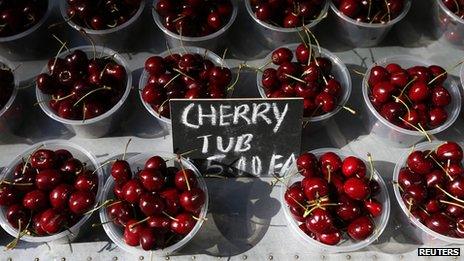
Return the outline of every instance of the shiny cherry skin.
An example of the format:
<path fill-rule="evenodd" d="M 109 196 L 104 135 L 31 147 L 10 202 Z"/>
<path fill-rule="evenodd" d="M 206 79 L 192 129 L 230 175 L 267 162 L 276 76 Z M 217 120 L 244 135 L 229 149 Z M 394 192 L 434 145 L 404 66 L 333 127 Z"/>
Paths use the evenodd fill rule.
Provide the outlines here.
<path fill-rule="evenodd" d="M 367 238 L 373 234 L 374 230 L 375 227 L 373 222 L 369 217 L 365 216 L 362 216 L 354 220 L 348 225 L 347 232 L 350 237 L 356 240 L 363 240 Z"/>
<path fill-rule="evenodd" d="M 40 216 L 40 221 L 39 221 L 44 232 L 48 234 L 54 234 L 59 232 L 64 229 L 66 223 L 66 219 L 63 213 L 59 211 L 52 208 L 45 210 Z"/>
<path fill-rule="evenodd" d="M 319 198 L 328 195 L 329 191 L 329 186 L 326 180 L 320 177 L 311 177 L 309 178 L 304 178 L 302 182 L 303 191 L 305 196 L 307 200 L 311 201 Z"/>
<path fill-rule="evenodd" d="M 93 193 L 85 191 L 76 191 L 70 195 L 68 202 L 68 207 L 71 212 L 78 215 L 81 215 L 85 213 L 91 209 L 95 202 L 95 196 Z"/>
<path fill-rule="evenodd" d="M 155 194 L 145 193 L 140 198 L 139 203 L 138 205 L 140 209 L 145 215 L 146 216 L 150 216 L 157 215 L 161 214 L 165 207 L 165 204 L 163 200 L 160 196 Z"/>
<path fill-rule="evenodd" d="M 177 215 L 171 223 L 171 230 L 175 233 L 181 235 L 185 235 L 189 233 L 193 228 L 195 226 L 196 222 L 193 218 L 190 213 L 182 213 Z"/>
<path fill-rule="evenodd" d="M 436 154 L 439 160 L 446 162 L 449 160 L 452 162 L 461 162 L 463 159 L 463 150 L 460 145 L 454 142 L 447 142 L 444 144 L 439 146 L 436 151 Z"/>
<path fill-rule="evenodd" d="M 192 170 L 188 169 L 184 169 L 177 172 L 175 176 L 175 184 L 176 188 L 182 191 L 186 191 L 190 186 L 190 189 L 193 188 L 197 187 L 197 180 L 195 174 Z"/>
<path fill-rule="evenodd" d="M 366 180 L 360 178 L 354 177 L 353 177 L 346 180 L 344 186 L 344 192 L 351 198 L 357 200 L 362 200 L 366 198 L 370 193 L 370 189 L 366 181 Z"/>
<path fill-rule="evenodd" d="M 328 231 L 333 228 L 333 224 L 332 219 L 328 211 L 318 208 L 317 208 L 306 218 L 305 223 L 308 230 L 316 234 L 320 234 Z"/>
<path fill-rule="evenodd" d="M 438 233 L 443 235 L 447 235 L 449 233 L 454 229 L 455 225 L 450 218 L 442 213 L 435 213 L 430 216 L 426 221 L 425 225 L 430 229 Z"/>
<path fill-rule="evenodd" d="M 159 191 L 164 187 L 165 183 L 165 178 L 161 172 L 160 171 L 154 170 L 144 169 L 139 172 L 138 177 L 142 186 L 143 186 L 145 190 L 150 191 Z"/>
<path fill-rule="evenodd" d="M 112 164 L 110 172 L 115 181 L 119 183 L 124 183 L 128 181 L 132 176 L 132 172 L 130 166 L 128 162 L 124 160 L 117 160 Z"/>
<path fill-rule="evenodd" d="M 74 189 L 71 185 L 62 183 L 56 187 L 50 192 L 49 197 L 49 201 L 52 207 L 56 209 L 64 209 L 67 207 L 69 198 L 71 195 Z"/>
<path fill-rule="evenodd" d="M 36 187 L 41 190 L 51 190 L 60 184 L 62 179 L 61 175 L 57 170 L 53 169 L 47 169 L 40 171 L 36 176 L 35 183 Z"/>
<path fill-rule="evenodd" d="M 145 169 L 156 170 L 162 171 L 166 169 L 166 163 L 164 159 L 158 156 L 153 156 L 147 160 L 144 167 Z"/>
<path fill-rule="evenodd" d="M 201 189 L 197 188 L 192 188 L 192 189 L 185 191 L 184 192 L 180 194 L 179 201 L 180 205 L 187 211 L 193 213 L 195 213 L 201 209 L 205 203 L 206 198 L 205 194 Z"/>
<path fill-rule="evenodd" d="M 29 220 L 29 217 L 28 210 L 24 207 L 18 204 L 14 204 L 10 206 L 9 206 L 6 211 L 6 218 L 11 225 L 15 228 L 18 229 L 19 227 L 24 228 Z"/>
<path fill-rule="evenodd" d="M 353 156 L 349 156 L 343 160 L 342 169 L 342 173 L 347 177 L 358 176 L 356 177 L 364 178 L 366 174 L 366 167 L 363 161 L 358 158 Z"/>
<path fill-rule="evenodd" d="M 364 206 L 368 213 L 374 218 L 379 216 L 382 214 L 383 206 L 380 202 L 374 199 L 369 199 L 364 201 Z"/>
<path fill-rule="evenodd" d="M 142 232 L 145 228 L 146 227 L 142 224 L 132 225 L 138 222 L 137 220 L 133 219 L 129 221 L 128 221 L 125 227 L 124 231 L 123 238 L 126 244 L 130 246 L 138 246 L 140 243 L 140 237 Z"/>
<path fill-rule="evenodd" d="M 407 160 L 407 164 L 410 170 L 418 174 L 424 175 L 430 172 L 433 168 L 433 164 L 431 160 L 427 158 L 426 159 L 426 154 L 420 151 L 414 151 L 408 156 Z"/>
<path fill-rule="evenodd" d="M 36 211 L 41 210 L 47 207 L 48 203 L 48 198 L 46 194 L 43 191 L 39 190 L 34 190 L 32 191 L 27 193 L 23 198 L 22 203 L 24 207 L 30 210 Z"/>
<path fill-rule="evenodd" d="M 107 208 L 107 212 L 110 219 L 116 224 L 124 227 L 127 223 L 127 222 L 133 218 L 133 210 L 131 205 L 125 202 L 121 201 L 119 202 L 115 202 L 114 204 L 110 204 Z"/>
<path fill-rule="evenodd" d="M 138 180 L 134 179 L 127 181 L 124 185 L 123 184 L 122 191 L 124 200 L 130 203 L 137 203 L 142 195 L 144 191 L 143 187 Z"/>
<path fill-rule="evenodd" d="M 56 160 L 56 156 L 54 152 L 50 150 L 44 149 L 40 149 L 32 153 L 30 161 L 32 167 L 40 170 L 47 169 L 51 169 L 55 167 Z"/>

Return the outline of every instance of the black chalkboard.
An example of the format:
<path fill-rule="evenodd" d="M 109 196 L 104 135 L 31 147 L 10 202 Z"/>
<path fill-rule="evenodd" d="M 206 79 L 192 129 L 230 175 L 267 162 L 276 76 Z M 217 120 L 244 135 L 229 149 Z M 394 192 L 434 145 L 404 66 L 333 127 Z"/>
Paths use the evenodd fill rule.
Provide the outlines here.
<path fill-rule="evenodd" d="M 172 125 L 173 151 L 180 154 L 185 153 L 185 157 L 195 161 L 203 173 L 216 174 L 232 173 L 237 175 L 267 176 L 280 173 L 281 169 L 289 167 L 294 161 L 300 151 L 303 107 L 303 100 L 299 98 L 287 98 L 285 99 L 200 99 L 196 100 L 182 99 L 172 99 L 170 102 Z"/>

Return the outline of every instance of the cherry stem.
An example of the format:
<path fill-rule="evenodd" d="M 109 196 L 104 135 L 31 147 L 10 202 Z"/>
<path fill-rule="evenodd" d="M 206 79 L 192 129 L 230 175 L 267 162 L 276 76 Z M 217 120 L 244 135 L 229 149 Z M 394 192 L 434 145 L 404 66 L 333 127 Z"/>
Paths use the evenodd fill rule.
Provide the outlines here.
<path fill-rule="evenodd" d="M 182 160 L 180 155 L 178 155 L 177 159 L 179 164 L 180 164 L 181 169 L 184 176 L 188 191 L 192 190 L 191 189 L 188 179 L 187 175 L 186 174 L 185 169 L 182 163 Z"/>
<path fill-rule="evenodd" d="M 63 24 L 67 23 L 73 19 L 75 15 L 74 13 L 73 15 L 67 18 L 63 21 L 57 22 L 48 26 L 48 29 L 55 28 L 53 27 L 59 26 Z"/>
<path fill-rule="evenodd" d="M 365 73 L 363 73 L 355 69 L 351 69 L 353 72 L 359 75 L 364 76 L 367 74 Z"/>
<path fill-rule="evenodd" d="M 163 88 L 165 88 L 170 84 L 176 79 L 182 75 L 180 74 L 178 74 L 176 75 L 163 86 Z"/>
<path fill-rule="evenodd" d="M 131 229 L 136 226 L 145 222 L 151 218 L 149 217 L 147 217 L 143 219 L 130 225 L 129 228 L 130 229 Z"/>
<path fill-rule="evenodd" d="M 167 100 L 163 101 L 159 107 L 157 112 L 159 117 L 161 117 L 161 114 L 164 109 L 163 108 L 164 105 L 168 102 L 169 102 L 169 99 L 165 99 Z"/>
<path fill-rule="evenodd" d="M 435 186 L 445 194 L 451 198 L 461 203 L 464 203 L 464 201 L 456 197 L 455 197 L 446 191 L 447 190 L 442 189 L 438 184 Z"/>
<path fill-rule="evenodd" d="M 444 200 L 439 200 L 439 202 L 447 204 L 456 206 L 464 209 L 464 205 L 459 204 L 457 203 Z"/>
<path fill-rule="evenodd" d="M 399 119 L 409 126 L 410 126 L 416 130 L 424 135 L 428 140 L 430 142 L 432 141 L 430 137 L 426 131 L 412 124 L 401 117 L 399 117 Z"/>
<path fill-rule="evenodd" d="M 170 215 L 164 211 L 161 212 L 170 219 L 174 221 L 178 221 L 179 220 L 175 218 Z"/>
<path fill-rule="evenodd" d="M 223 53 L 221 63 L 221 69 L 224 68 L 224 63 L 226 55 L 228 51 L 228 48 L 226 48 Z"/>
<path fill-rule="evenodd" d="M 125 160 L 126 155 L 128 148 L 129 145 L 132 140 L 132 138 L 129 138 L 129 139 L 126 144 L 125 147 L 124 152 L 122 158 L 122 160 Z"/>
<path fill-rule="evenodd" d="M 327 180 L 329 184 L 331 180 L 331 169 L 330 165 L 325 166 L 327 167 L 328 175 L 328 179 Z"/>
<path fill-rule="evenodd" d="M 59 56 L 63 50 L 66 46 L 66 42 L 64 42 L 59 49 L 54 59 L 54 64 L 53 62 L 52 71 L 51 70 L 52 74 L 54 70 Z"/>
<path fill-rule="evenodd" d="M 414 82 L 417 78 L 415 75 L 403 88 L 400 93 L 398 97 L 404 96 L 403 95 L 404 91 Z"/>
<path fill-rule="evenodd" d="M 207 220 L 206 216 L 205 218 L 197 217 L 193 215 L 192 214 L 192 218 L 197 221 L 207 221 Z"/>
<path fill-rule="evenodd" d="M 57 40 L 62 46 L 65 46 L 66 50 L 69 51 L 69 48 L 67 47 L 67 43 L 62 41 L 61 39 L 54 34 L 52 34 L 53 38 Z"/>
<path fill-rule="evenodd" d="M 111 163 L 113 163 L 117 160 L 111 160 L 107 161 L 102 164 L 91 173 L 94 174 L 98 171 L 98 170 Z"/>
<path fill-rule="evenodd" d="M 411 113 L 408 105 L 400 98 L 393 95 L 391 96 L 394 98 L 396 102 L 400 102 L 403 106 L 404 105 L 407 110 L 408 114 L 408 117 L 412 116 L 410 115 Z"/>
<path fill-rule="evenodd" d="M 184 76 L 192 80 L 196 80 L 194 78 L 188 75 L 180 70 L 176 68 L 173 68 L 173 71 L 175 71 Z"/>
<path fill-rule="evenodd" d="M 233 83 L 227 88 L 227 92 L 233 91 L 238 82 L 240 77 L 241 71 L 245 65 L 240 64 L 237 71 L 237 75 Z"/>
<path fill-rule="evenodd" d="M 423 127 L 420 122 L 419 124 L 418 122 L 418 125 L 423 132 L 426 136 L 429 142 L 432 142 L 432 140 L 428 133 L 427 132 Z"/>
<path fill-rule="evenodd" d="M 52 100 L 57 101 L 61 101 L 69 98 L 75 95 L 72 93 L 71 94 L 58 98 L 54 98 L 52 95 Z"/>
<path fill-rule="evenodd" d="M 371 181 L 373 177 L 374 173 L 374 168 L 373 159 L 371 153 L 367 153 L 368 162 L 370 167 L 370 174 L 369 181 Z"/>
<path fill-rule="evenodd" d="M 357 114 L 356 110 L 353 109 L 344 105 L 336 105 L 338 106 L 352 114 L 355 115 Z"/>
<path fill-rule="evenodd" d="M 287 77 L 302 83 L 306 83 L 305 81 L 299 78 L 286 73 L 284 75 Z"/>
<path fill-rule="evenodd" d="M 369 0 L 368 10 L 367 19 L 370 20 L 371 11 L 372 5 L 372 0 Z"/>
<path fill-rule="evenodd" d="M 453 178 L 443 166 L 432 156 L 428 156 L 445 172 L 445 173 L 450 180 L 451 180 L 452 182 Z"/>
<path fill-rule="evenodd" d="M 307 207 L 306 207 L 294 198 L 291 196 L 289 196 L 295 203 L 305 210 L 305 212 L 308 210 Z"/>
<path fill-rule="evenodd" d="M 17 183 L 4 180 L 3 179 L 0 183 L 1 184 L 5 184 L 15 186 L 31 186 L 35 184 L 33 183 Z"/>
<path fill-rule="evenodd" d="M 75 102 L 73 106 L 75 107 L 82 101 L 90 95 L 98 91 L 105 90 L 112 90 L 112 88 L 111 87 L 103 86 L 103 87 L 95 89 L 89 92 L 82 97 L 77 101 Z"/>
<path fill-rule="evenodd" d="M 84 215 L 92 214 L 92 213 L 101 208 L 105 207 L 110 204 L 113 203 L 114 203 L 114 199 L 111 199 L 104 201 L 101 205 L 97 206 L 94 208 L 88 211 L 83 214 Z"/>
<path fill-rule="evenodd" d="M 15 248 L 17 245 L 19 241 L 19 240 L 23 235 L 24 237 L 24 232 L 25 231 L 21 230 L 21 220 L 18 220 L 18 236 L 12 241 L 6 245 L 6 250 L 10 250 Z"/>
<path fill-rule="evenodd" d="M 82 29 L 79 30 L 79 31 L 91 44 L 93 48 L 93 58 L 95 61 L 96 57 L 96 47 L 95 43 L 92 38 L 88 35 L 86 31 Z"/>
<path fill-rule="evenodd" d="M 404 192 L 404 190 L 401 186 L 397 181 L 392 181 L 392 183 L 395 187 L 395 185 L 398 186 L 399 190 L 402 192 Z"/>
<path fill-rule="evenodd" d="M 387 10 L 388 18 L 388 22 L 392 21 L 391 20 L 391 13 L 389 3 L 387 0 L 384 0 Z"/>

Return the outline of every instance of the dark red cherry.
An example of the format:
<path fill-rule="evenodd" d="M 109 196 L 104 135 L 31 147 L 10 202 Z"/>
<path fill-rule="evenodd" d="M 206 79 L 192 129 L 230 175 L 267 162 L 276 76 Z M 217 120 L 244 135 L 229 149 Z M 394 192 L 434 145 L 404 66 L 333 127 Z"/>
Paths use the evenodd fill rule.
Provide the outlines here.
<path fill-rule="evenodd" d="M 194 227 L 196 223 L 195 218 L 194 220 L 190 213 L 182 213 L 178 215 L 177 215 L 171 223 L 171 230 L 175 233 L 181 235 L 185 235 L 189 233 Z"/>
<path fill-rule="evenodd" d="M 161 214 L 165 207 L 165 203 L 164 202 L 160 196 L 155 194 L 145 193 L 140 198 L 139 203 L 138 205 L 140 209 L 145 215 L 146 216 L 150 216 L 157 215 Z"/>
<path fill-rule="evenodd" d="M 46 169 L 50 169 L 54 168 L 56 161 L 56 156 L 54 152 L 50 150 L 44 149 L 40 149 L 32 153 L 30 162 L 32 167 L 41 170 Z"/>
<path fill-rule="evenodd" d="M 124 160 L 117 160 L 112 164 L 110 172 L 115 181 L 119 183 L 124 183 L 128 181 L 132 176 L 132 172 L 130 166 L 128 162 Z"/>
<path fill-rule="evenodd" d="M 310 215 L 306 218 L 305 223 L 308 230 L 316 234 L 320 234 L 328 231 L 333 228 L 333 224 L 332 219 L 328 211 L 318 208 L 317 208 L 313 211 L 312 211 Z"/>
<path fill-rule="evenodd" d="M 51 191 L 49 195 L 49 200 L 52 207 L 58 209 L 63 209 L 67 208 L 69 198 L 71 195 L 73 191 L 73 187 L 71 185 L 67 184 L 60 184 Z"/>
<path fill-rule="evenodd" d="M 125 183 L 123 187 L 122 186 L 122 191 L 124 200 L 130 203 L 137 203 L 142 195 L 144 191 L 142 186 L 138 180 L 134 179 L 132 179 Z"/>
<path fill-rule="evenodd" d="M 48 198 L 46 194 L 43 191 L 39 190 L 34 190 L 30 192 L 29 192 L 23 197 L 22 204 L 24 207 L 30 210 L 36 211 L 41 210 L 47 207 L 48 203 Z"/>
<path fill-rule="evenodd" d="M 178 171 L 175 176 L 175 185 L 178 190 L 185 191 L 189 189 L 195 188 L 197 185 L 197 180 L 195 174 L 192 170 L 188 169 L 184 169 L 179 171 Z"/>
<path fill-rule="evenodd" d="M 73 193 L 72 193 L 68 201 L 68 206 L 70 211 L 75 214 L 80 215 L 81 215 L 85 213 L 90 210 L 90 208 L 94 205 L 95 201 L 95 196 L 93 193 L 85 191 L 77 191 Z"/>
<path fill-rule="evenodd" d="M 373 234 L 375 228 L 374 224 L 370 218 L 366 216 L 362 216 L 354 220 L 348 225 L 347 232 L 350 237 L 356 240 L 363 240 L 367 238 Z"/>
<path fill-rule="evenodd" d="M 202 208 L 205 203 L 206 198 L 205 194 L 201 189 L 197 188 L 193 188 L 190 190 L 184 191 L 181 195 L 180 193 L 179 201 L 180 205 L 187 211 L 194 213 L 195 213 Z"/>
<path fill-rule="evenodd" d="M 154 170 L 144 169 L 146 170 L 141 170 L 138 175 L 138 177 L 142 186 L 148 191 L 158 191 L 162 189 L 164 187 L 165 183 L 165 179 L 163 175 L 160 171 Z"/>
<path fill-rule="evenodd" d="M 351 198 L 357 200 L 362 200 L 366 198 L 370 193 L 370 190 L 366 180 L 360 178 L 354 177 L 353 177 L 346 180 L 344 186 L 344 190 L 346 194 L 347 195 Z"/>

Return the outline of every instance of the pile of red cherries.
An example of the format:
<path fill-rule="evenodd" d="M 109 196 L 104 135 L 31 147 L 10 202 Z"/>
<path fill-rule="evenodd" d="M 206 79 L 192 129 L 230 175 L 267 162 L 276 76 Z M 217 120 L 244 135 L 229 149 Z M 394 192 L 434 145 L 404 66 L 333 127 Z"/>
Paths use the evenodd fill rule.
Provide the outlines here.
<path fill-rule="evenodd" d="M 399 64 L 391 63 L 384 67 L 380 66 L 373 66 L 368 77 L 369 93 L 370 102 L 383 118 L 396 125 L 405 129 L 414 130 L 425 130 L 434 129 L 444 124 L 449 117 L 446 107 L 452 102 L 452 97 L 449 91 L 443 86 L 447 78 L 447 73 L 441 66 L 433 65 L 428 67 L 422 66 L 415 66 L 404 70 Z"/>
<path fill-rule="evenodd" d="M 37 88 L 44 94 L 51 95 L 49 102 L 49 106 L 59 117 L 71 120 L 85 120 L 97 117 L 103 114 L 112 108 L 122 97 L 126 89 L 126 83 L 127 79 L 126 70 L 123 66 L 110 57 L 95 57 L 89 58 L 84 51 L 78 49 L 66 55 L 64 58 L 53 58 L 49 59 L 47 67 L 49 72 L 39 74 L 36 79 Z"/>
<path fill-rule="evenodd" d="M 349 17 L 359 22 L 368 23 L 387 23 L 392 20 L 399 16 L 402 12 L 405 4 L 405 0 L 334 0 L 335 5 L 340 12 Z"/>
<path fill-rule="evenodd" d="M 48 7 L 48 1 L 42 0 L 17 0 L 13 1 L 0 1 L 0 37 L 6 37 L 18 34 L 27 30 L 35 25 L 42 19 L 46 12 Z"/>
<path fill-rule="evenodd" d="M 272 63 L 279 67 L 265 69 L 262 75 L 261 84 L 268 98 L 295 97 L 300 97 L 304 98 L 304 117 L 311 117 L 320 115 L 334 111 L 337 107 L 344 90 L 339 82 L 332 73 L 332 63 L 330 59 L 320 56 L 314 54 L 310 55 L 310 49 L 305 43 L 300 43 L 294 52 L 287 48 L 283 47 L 279 48 L 273 52 L 271 57 Z M 292 61 L 295 55 L 296 61 Z"/>
<path fill-rule="evenodd" d="M 446 7 L 455 14 L 462 19 L 464 19 L 464 0 L 441 0 Z"/>
<path fill-rule="evenodd" d="M 14 77 L 13 73 L 10 68 L 2 67 L 4 68 L 0 68 L 0 110 L 2 110 L 6 104 L 10 99 L 13 92 L 14 87 Z"/>
<path fill-rule="evenodd" d="M 232 73 L 229 69 L 220 65 L 216 66 L 212 61 L 199 54 L 193 53 L 187 53 L 183 54 L 173 53 L 165 57 L 153 56 L 147 59 L 145 63 L 145 69 L 149 75 L 146 85 L 141 92 L 141 96 L 144 102 L 148 103 L 159 115 L 170 118 L 169 100 L 175 98 L 197 99 L 198 98 L 225 98 L 232 79 Z"/>
<path fill-rule="evenodd" d="M 252 0 L 245 0 L 250 2 L 251 7 L 256 16 L 256 18 L 267 23 L 286 28 L 292 28 L 305 25 L 319 17 L 327 0 Z"/>
<path fill-rule="evenodd" d="M 366 167 L 364 162 L 359 158 L 352 156 L 347 157 L 343 160 L 334 152 L 323 153 L 318 159 L 313 153 L 303 153 L 297 159 L 297 167 L 300 174 L 304 177 L 302 181 L 296 182 L 289 186 L 285 194 L 285 200 L 292 216 L 300 224 L 299 228 L 310 237 L 324 244 L 331 245 L 337 245 L 343 238 L 342 232 L 345 231 L 351 239 L 358 241 L 366 239 L 374 233 L 375 225 L 373 218 L 379 217 L 383 211 L 383 204 L 374 198 L 381 192 L 379 183 L 366 174 Z"/>
<path fill-rule="evenodd" d="M 399 172 L 397 183 L 399 187 L 402 199 L 411 214 L 427 227 L 436 232 L 445 236 L 460 238 L 464 238 L 464 205 L 461 200 L 464 200 L 464 168 L 462 164 L 463 158 L 463 151 L 459 144 L 452 142 L 445 142 L 434 150 L 427 150 L 423 151 L 417 150 L 411 153 L 408 157 L 405 165 Z"/>
<path fill-rule="evenodd" d="M 128 162 L 124 160 L 116 160 L 111 167 L 111 174 L 115 182 L 113 193 L 116 198 L 106 210 L 113 223 L 124 228 L 124 234 L 123 239 L 128 246 L 140 246 L 145 250 L 152 250 L 166 247 L 175 244 L 188 234 L 194 227 L 200 215 L 201 210 L 205 203 L 206 197 L 205 192 L 198 187 L 198 181 L 194 171 L 186 169 L 181 165 L 181 169 L 174 167 L 167 167 L 164 159 L 158 156 L 153 156 L 146 161 L 144 167 L 133 178 L 131 168 Z"/>
<path fill-rule="evenodd" d="M 67 9 L 67 16 L 75 23 L 82 27 L 97 30 L 111 29 L 125 23 L 133 17 L 142 3 L 142 0 L 108 0 L 104 1 L 82 0 L 66 0 L 68 4 Z"/>
<path fill-rule="evenodd" d="M 226 25 L 231 18 L 233 10 L 233 6 L 231 0 L 159 0 L 155 7 L 156 11 L 160 17 L 163 24 L 168 30 L 182 36 L 195 37 L 207 36 L 219 30 Z"/>
<path fill-rule="evenodd" d="M 92 209 L 96 201 L 96 194 L 98 190 L 98 176 L 82 162 L 74 157 L 69 151 L 62 149 L 54 151 L 46 149 L 39 149 L 32 153 L 27 160 L 20 163 L 13 169 L 12 180 L 3 180 L 0 189 L 0 205 L 6 208 L 6 217 L 11 226 L 22 231 L 26 230 L 35 236 L 46 236 L 55 234 L 70 228 Z"/>

